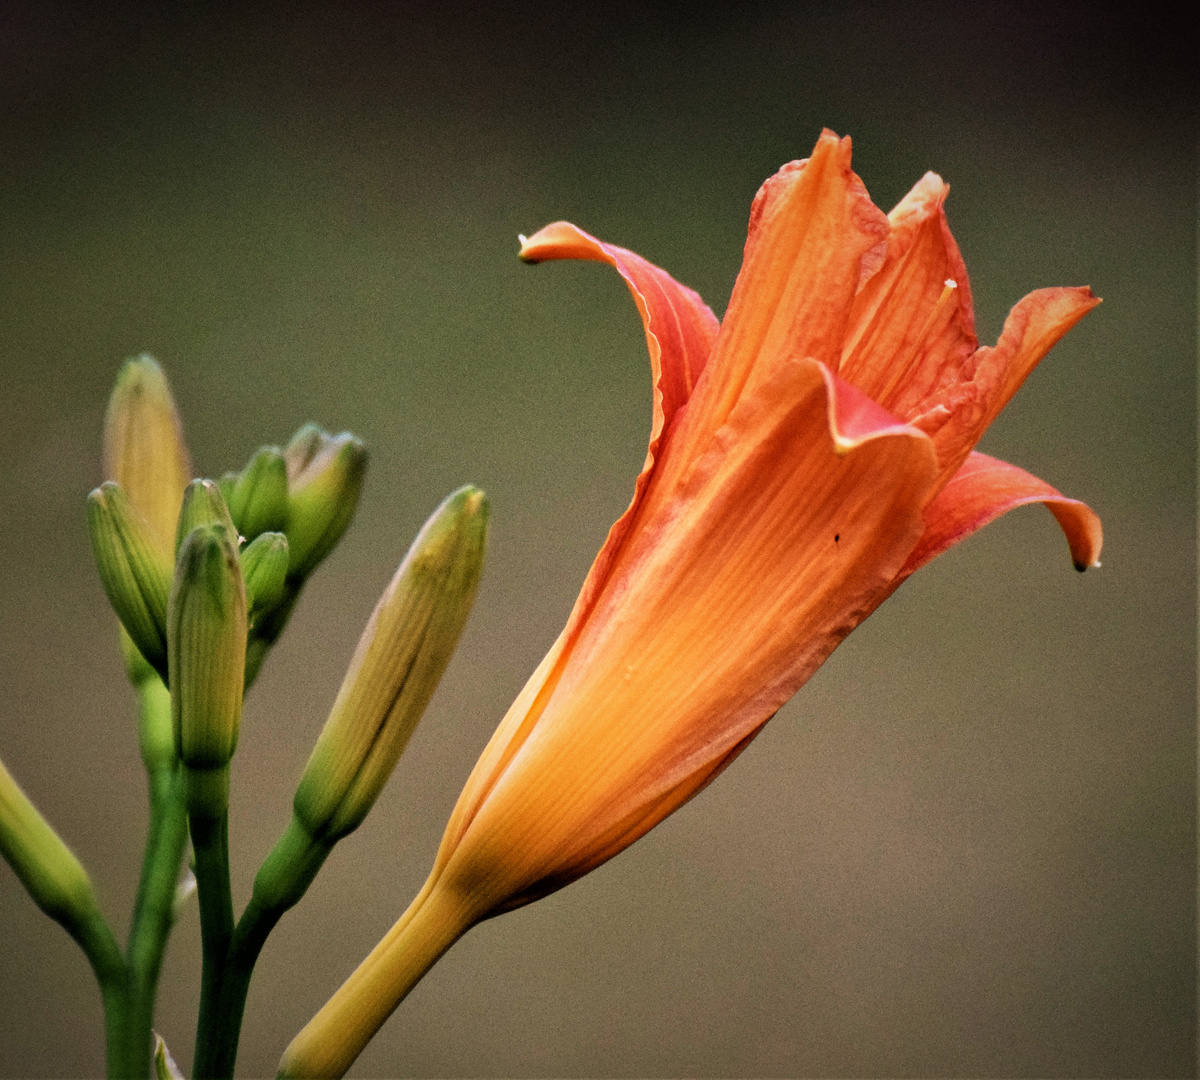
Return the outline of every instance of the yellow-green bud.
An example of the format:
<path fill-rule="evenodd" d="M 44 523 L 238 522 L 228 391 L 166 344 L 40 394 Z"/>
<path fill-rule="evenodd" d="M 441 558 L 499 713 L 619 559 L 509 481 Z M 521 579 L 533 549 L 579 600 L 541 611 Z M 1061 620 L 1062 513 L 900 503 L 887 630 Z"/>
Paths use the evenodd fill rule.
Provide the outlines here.
<path fill-rule="evenodd" d="M 286 531 L 290 549 L 289 577 L 301 579 L 311 573 L 340 540 L 353 516 L 361 489 L 367 458 L 365 447 L 360 439 L 345 432 L 333 438 L 313 424 L 307 424 L 293 437 L 284 454 L 287 470 L 289 511 Z"/>
<path fill-rule="evenodd" d="M 101 581 L 113 607 L 138 651 L 165 679 L 167 671 L 167 643 L 166 622 L 172 567 L 169 546 L 165 550 L 159 538 L 119 484 L 109 481 L 89 494 L 88 501 L 88 526 Z"/>
<path fill-rule="evenodd" d="M 217 820 L 225 812 L 228 799 L 228 765 L 236 746 L 241 715 L 247 626 L 246 595 L 236 550 L 224 525 L 210 524 L 194 528 L 184 539 L 177 558 L 167 620 L 172 719 L 176 750 L 183 765 L 185 799 L 190 814 Z"/>
<path fill-rule="evenodd" d="M 273 608 L 283 599 L 289 561 L 288 542 L 285 535 L 279 532 L 264 532 L 241 550 L 239 557 L 247 595 L 248 615 L 251 626 L 260 614 Z"/>
<path fill-rule="evenodd" d="M 70 929 L 82 923 L 98 909 L 91 882 L 85 870 L 0 762 L 0 851 L 39 907 L 48 915 Z"/>
<path fill-rule="evenodd" d="M 236 477 L 226 496 L 229 510 L 236 527 L 250 541 L 266 532 L 283 532 L 288 522 L 288 484 L 287 467 L 282 453 L 278 447 L 264 447 L 257 451 L 241 474 Z"/>
<path fill-rule="evenodd" d="M 482 570 L 489 510 L 484 493 L 466 486 L 448 497 L 423 527 L 368 621 L 326 724 L 311 755 L 294 800 L 295 819 L 313 836 L 331 841 L 352 831 L 363 820 L 391 773 L 446 668 L 470 612 Z"/>
<path fill-rule="evenodd" d="M 209 479 L 196 479 L 187 485 L 180 508 L 175 537 L 175 550 L 177 554 L 187 536 L 197 527 L 211 525 L 223 528 L 227 533 L 236 550 L 239 539 L 239 535 L 217 484 Z"/>
<path fill-rule="evenodd" d="M 165 548 L 172 546 L 184 489 L 192 476 L 191 465 L 177 410 L 162 370 L 152 357 L 144 355 L 127 361 L 119 373 L 107 410 L 104 435 L 104 476 L 120 484 Z"/>

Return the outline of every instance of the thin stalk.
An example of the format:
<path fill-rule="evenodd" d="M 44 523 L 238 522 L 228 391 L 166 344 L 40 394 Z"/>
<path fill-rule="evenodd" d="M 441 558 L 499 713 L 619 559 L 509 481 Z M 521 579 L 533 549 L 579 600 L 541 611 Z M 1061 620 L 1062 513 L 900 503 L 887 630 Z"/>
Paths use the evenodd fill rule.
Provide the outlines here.
<path fill-rule="evenodd" d="M 128 1054 L 127 1072 L 130 1077 L 149 1077 L 152 1060 L 152 1029 L 157 986 L 166 945 L 174 920 L 175 895 L 187 839 L 188 826 L 174 744 L 169 693 L 158 677 L 149 672 L 137 685 L 139 700 L 139 741 L 148 779 L 150 819 L 141 877 L 134 909 L 127 949 L 129 976 L 129 1006 L 126 1042 Z"/>
<path fill-rule="evenodd" d="M 222 1078 L 233 1076 L 248 990 L 256 961 L 270 933 L 284 913 L 298 902 L 320 869 L 332 848 L 332 843 L 313 837 L 294 819 L 257 873 L 252 897 L 236 927 L 231 941 L 221 989 L 219 1015 L 213 1037 L 217 1047 L 213 1060 L 216 1068 L 213 1075 Z"/>
<path fill-rule="evenodd" d="M 157 986 L 167 941 L 173 925 L 175 896 L 187 838 L 188 822 L 181 795 L 181 785 L 178 769 L 163 775 L 151 774 L 151 813 L 148 839 L 128 943 L 129 989 L 130 998 L 128 1043 L 130 1076 L 149 1077 L 152 1057 L 152 1031 Z"/>
<path fill-rule="evenodd" d="M 233 916 L 228 857 L 228 816 L 224 814 L 217 820 L 192 815 L 190 821 L 192 844 L 195 858 L 202 941 L 201 993 L 193 1074 L 197 1080 L 211 1080 L 219 1075 L 216 1062 L 216 1034 L 222 977 L 233 931 Z"/>
<path fill-rule="evenodd" d="M 98 910 L 85 919 L 71 925 L 63 924 L 83 950 L 93 969 L 101 991 L 105 1017 L 107 1073 L 110 1080 L 127 1078 L 127 1021 L 129 1000 L 127 968 L 119 946 L 105 919 Z"/>

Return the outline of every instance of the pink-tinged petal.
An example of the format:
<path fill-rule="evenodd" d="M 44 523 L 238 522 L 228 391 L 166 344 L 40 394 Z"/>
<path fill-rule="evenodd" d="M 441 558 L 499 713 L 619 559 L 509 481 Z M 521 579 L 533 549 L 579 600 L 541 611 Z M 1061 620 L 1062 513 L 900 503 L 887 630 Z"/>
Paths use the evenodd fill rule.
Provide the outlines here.
<path fill-rule="evenodd" d="M 973 307 L 965 265 L 947 224 L 943 207 L 949 188 L 935 173 L 927 173 L 888 216 L 890 228 L 884 262 L 863 284 L 855 298 L 838 373 L 899 417 L 919 410 L 920 403 L 935 392 L 959 381 L 978 344 L 974 331 Z"/>
<path fill-rule="evenodd" d="M 540 715 L 539 698 L 547 681 L 556 683 L 559 655 L 573 638 L 606 581 L 629 530 L 655 467 L 663 432 L 690 395 L 708 359 L 720 325 L 698 294 L 637 254 L 601 241 L 568 222 L 555 222 L 522 241 L 520 257 L 528 263 L 574 259 L 602 262 L 614 267 L 626 283 L 642 319 L 648 347 L 654 391 L 652 426 L 646 460 L 636 481 L 632 503 L 612 527 L 589 572 L 566 628 L 526 685 L 488 745 L 463 792 L 445 832 L 436 867 L 440 867 L 498 776 L 529 733 L 533 716 Z"/>
<path fill-rule="evenodd" d="M 1036 366 L 1064 334 L 1101 301 L 1086 287 L 1039 289 L 1023 298 L 1010 312 L 997 345 L 978 349 L 971 360 L 969 380 L 951 386 L 921 403 L 918 411 L 903 416 L 904 420 L 929 433 L 935 439 L 943 483 L 956 473 L 984 432 Z"/>
<path fill-rule="evenodd" d="M 788 164 L 763 185 L 755 199 L 741 268 L 709 367 L 691 400 L 680 431 L 672 439 L 671 459 L 690 462 L 709 437 L 726 422 L 741 396 L 770 381 L 777 366 L 797 357 L 811 357 L 836 371 L 851 307 L 860 282 L 882 259 L 889 227 L 885 215 L 872 203 L 860 179 L 851 171 L 851 142 L 825 130 L 808 160 Z"/>
<path fill-rule="evenodd" d="M 703 786 L 792 694 L 887 592 L 924 528 L 922 514 L 937 467 L 931 443 L 810 359 L 779 364 L 773 379 L 743 400 L 651 516 L 642 516 L 576 636 L 531 681 L 469 782 L 471 807 L 455 814 L 454 835 L 439 858 L 440 887 L 470 894 L 488 913 L 525 903 L 578 877 L 636 839 Z"/>
<path fill-rule="evenodd" d="M 1003 514 L 1019 506 L 1037 502 L 1045 504 L 1058 521 L 1067 539 L 1075 568 L 1081 571 L 1098 566 L 1102 545 L 1102 529 L 1099 517 L 1083 502 L 1065 497 L 1048 484 L 1016 466 L 974 451 L 925 510 L 925 531 L 897 579 L 897 583 L 935 557 Z"/>
<path fill-rule="evenodd" d="M 530 263 L 563 259 L 584 259 L 606 263 L 614 267 L 626 282 L 644 324 L 654 388 L 652 426 L 646 458 L 629 507 L 613 526 L 587 577 L 563 636 L 569 640 L 582 619 L 587 615 L 597 592 L 603 585 L 631 527 L 657 465 L 662 436 L 691 395 L 713 349 L 720 326 L 716 318 L 697 293 L 676 281 L 665 271 L 632 252 L 600 241 L 568 222 L 556 222 L 523 241 L 520 257 Z"/>
<path fill-rule="evenodd" d="M 568 222 L 555 222 L 521 243 L 520 259 L 535 264 L 543 261 L 573 259 L 603 262 L 615 268 L 627 284 L 643 322 L 651 364 L 654 402 L 651 442 L 655 442 L 678 409 L 688 400 L 710 355 L 719 330 L 718 320 L 696 292 L 674 280 L 667 272 L 630 251 L 601 241 Z"/>

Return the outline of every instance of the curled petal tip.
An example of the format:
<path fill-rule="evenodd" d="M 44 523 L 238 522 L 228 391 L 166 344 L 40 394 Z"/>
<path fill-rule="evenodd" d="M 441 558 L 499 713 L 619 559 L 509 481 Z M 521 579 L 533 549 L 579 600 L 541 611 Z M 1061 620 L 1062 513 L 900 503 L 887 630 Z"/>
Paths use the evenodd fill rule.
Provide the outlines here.
<path fill-rule="evenodd" d="M 920 438 L 927 438 L 924 433 L 904 423 L 848 382 L 834 374 L 824 364 L 818 364 L 826 384 L 829 428 L 836 452 L 841 457 L 868 440 L 884 435 L 905 434 Z"/>

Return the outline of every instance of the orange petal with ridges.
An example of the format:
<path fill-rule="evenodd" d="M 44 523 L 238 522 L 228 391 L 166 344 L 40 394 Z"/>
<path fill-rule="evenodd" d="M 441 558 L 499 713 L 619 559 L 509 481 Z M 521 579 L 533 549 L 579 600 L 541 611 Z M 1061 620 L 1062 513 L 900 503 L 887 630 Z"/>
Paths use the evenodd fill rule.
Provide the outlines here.
<path fill-rule="evenodd" d="M 921 513 L 937 468 L 931 443 L 921 433 L 900 424 L 811 359 L 781 363 L 773 379 L 743 400 L 650 519 L 641 521 L 573 644 L 557 658 L 558 679 L 531 687 L 503 724 L 511 732 L 532 721 L 518 750 L 494 773 L 499 757 L 487 754 L 469 784 L 488 790 L 452 846 L 436 887 L 467 891 L 488 911 L 522 904 L 578 877 L 639 836 L 711 779 L 742 743 L 780 707 L 887 591 L 924 527 Z M 842 413 L 857 421 L 854 432 L 831 430 L 830 417 Z"/>
<path fill-rule="evenodd" d="M 1068 541 L 1073 562 L 1079 571 L 1098 566 L 1103 540 L 1100 518 L 1084 503 L 1064 496 L 1048 484 L 1016 466 L 974 451 L 925 511 L 925 531 L 903 568 L 897 583 L 944 551 L 1011 509 L 1040 501 L 1054 514 Z"/>
<path fill-rule="evenodd" d="M 1086 286 L 1038 289 L 1022 299 L 1011 309 L 996 347 L 979 348 L 972 359 L 973 373 L 970 380 L 948 388 L 922 403 L 921 414 L 904 417 L 908 422 L 932 435 L 937 449 L 943 483 L 956 473 L 981 436 L 1040 361 L 1067 331 L 1101 301 Z"/>
<path fill-rule="evenodd" d="M 824 130 L 809 160 L 788 164 L 762 186 L 754 201 L 743 260 L 710 364 L 691 401 L 672 456 L 688 461 L 731 414 L 740 396 L 769 381 L 776 366 L 794 357 L 811 357 L 836 370 L 852 302 L 862 276 L 881 258 L 889 227 L 885 215 L 872 203 L 860 179 L 851 171 L 851 140 Z"/>
<path fill-rule="evenodd" d="M 591 607 L 595 594 L 607 577 L 633 522 L 656 465 L 663 434 L 691 395 L 705 367 L 718 334 L 719 322 L 696 292 L 676 281 L 665 271 L 632 252 L 598 240 L 570 223 L 557 221 L 522 242 L 520 257 L 530 263 L 560 259 L 584 259 L 606 263 L 614 267 L 626 282 L 643 322 L 651 367 L 653 391 L 652 425 L 646 459 L 637 479 L 631 504 L 611 529 L 588 574 L 564 632 L 568 640 Z"/>
<path fill-rule="evenodd" d="M 598 593 L 606 582 L 636 514 L 657 459 L 662 434 L 689 397 L 706 364 L 719 329 L 719 322 L 698 294 L 637 254 L 601 241 L 566 221 L 550 224 L 522 242 L 520 257 L 528 263 L 573 259 L 602 262 L 614 267 L 625 281 L 641 317 L 649 353 L 653 391 L 652 427 L 646 458 L 629 507 L 611 529 L 586 578 L 566 628 L 527 683 L 489 743 L 461 795 L 446 830 L 435 866 L 436 874 L 490 789 L 492 779 L 502 771 L 530 731 L 533 717 L 540 714 L 539 702 L 558 681 L 558 658 L 590 610 Z"/>
<path fill-rule="evenodd" d="M 856 294 L 837 373 L 899 417 L 919 412 L 920 403 L 934 392 L 961 380 L 978 343 L 974 331 L 973 305 L 965 266 L 947 223 L 942 205 L 950 188 L 932 171 L 923 177 L 888 216 L 890 229 L 884 261 Z"/>

